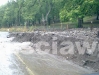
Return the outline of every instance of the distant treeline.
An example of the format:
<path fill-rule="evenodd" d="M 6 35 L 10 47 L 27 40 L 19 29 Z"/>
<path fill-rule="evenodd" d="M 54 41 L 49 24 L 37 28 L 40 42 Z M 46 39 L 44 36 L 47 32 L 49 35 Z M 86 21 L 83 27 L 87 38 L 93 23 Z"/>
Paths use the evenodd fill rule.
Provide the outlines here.
<path fill-rule="evenodd" d="M 96 19 L 98 20 L 99 12 L 99 1 L 97 0 L 9 0 L 8 3 L 0 7 L 0 26 L 2 27 L 6 27 L 17 26 L 24 25 L 28 26 L 35 25 L 49 25 L 53 23 L 62 22 L 73 21 L 77 21 L 78 19 L 78 27 L 82 27 L 83 18 L 86 16 L 97 15 Z"/>

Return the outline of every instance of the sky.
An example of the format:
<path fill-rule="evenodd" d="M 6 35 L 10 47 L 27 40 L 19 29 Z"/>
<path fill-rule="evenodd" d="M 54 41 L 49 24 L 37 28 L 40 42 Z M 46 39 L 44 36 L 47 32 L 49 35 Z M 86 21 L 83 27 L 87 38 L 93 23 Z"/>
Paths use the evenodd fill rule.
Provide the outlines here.
<path fill-rule="evenodd" d="M 5 4 L 9 1 L 7 0 L 1 0 L 0 2 L 0 6 Z"/>

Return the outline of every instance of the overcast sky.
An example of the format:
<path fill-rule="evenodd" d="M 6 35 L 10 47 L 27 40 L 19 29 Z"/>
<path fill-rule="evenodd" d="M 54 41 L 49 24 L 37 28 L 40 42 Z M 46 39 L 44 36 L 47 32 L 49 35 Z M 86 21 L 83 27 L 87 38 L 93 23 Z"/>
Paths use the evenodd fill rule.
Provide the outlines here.
<path fill-rule="evenodd" d="M 9 0 L 0 0 L 0 6 L 6 4 L 8 1 Z"/>

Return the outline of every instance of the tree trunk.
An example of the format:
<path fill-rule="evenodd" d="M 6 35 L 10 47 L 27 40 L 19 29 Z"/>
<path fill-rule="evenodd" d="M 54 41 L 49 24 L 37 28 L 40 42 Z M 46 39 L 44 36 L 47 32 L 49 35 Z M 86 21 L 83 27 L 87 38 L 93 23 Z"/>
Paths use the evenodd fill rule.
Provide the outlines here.
<path fill-rule="evenodd" d="M 98 12 L 96 19 L 97 20 L 99 20 L 99 14 Z"/>
<path fill-rule="evenodd" d="M 39 26 L 41 23 L 40 19 L 39 18 L 38 20 Z"/>
<path fill-rule="evenodd" d="M 83 27 L 83 18 L 78 18 L 78 26 L 76 27 L 81 28 Z"/>
<path fill-rule="evenodd" d="M 45 14 L 45 17 L 44 14 L 42 14 L 42 21 L 44 26 L 46 26 L 48 24 L 48 18 L 51 11 L 51 4 L 48 4 L 46 3 L 47 6 L 46 6 L 47 8 L 46 8 L 46 14 Z M 48 6 L 49 5 L 49 6 Z M 47 10 L 48 9 L 48 10 Z"/>
<path fill-rule="evenodd" d="M 48 25 L 52 24 L 51 23 L 51 19 L 49 17 L 48 19 Z"/>
<path fill-rule="evenodd" d="M 17 20 L 17 25 L 20 26 L 20 11 L 18 11 Z"/>

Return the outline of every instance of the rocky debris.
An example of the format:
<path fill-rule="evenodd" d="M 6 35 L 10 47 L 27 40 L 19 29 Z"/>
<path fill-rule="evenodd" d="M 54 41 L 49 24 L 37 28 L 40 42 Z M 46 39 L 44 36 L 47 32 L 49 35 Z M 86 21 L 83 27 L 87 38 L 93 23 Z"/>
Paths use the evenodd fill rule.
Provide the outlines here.
<path fill-rule="evenodd" d="M 99 38 L 99 32 L 98 30 L 97 35 Z"/>
<path fill-rule="evenodd" d="M 99 73 L 93 73 L 91 74 L 83 74 L 86 75 L 99 75 Z"/>
<path fill-rule="evenodd" d="M 48 32 L 42 31 L 36 31 L 28 33 L 12 33 L 11 32 L 10 37 L 16 37 L 12 40 L 14 41 L 23 42 L 32 42 L 33 44 L 32 48 L 33 47 L 34 47 L 36 43 L 41 42 L 39 41 L 44 41 L 49 43 L 50 47 L 46 47 L 46 49 L 50 49 L 50 52 L 49 53 L 53 54 L 53 48 L 52 48 L 53 46 L 51 45 L 54 45 L 54 49 L 57 49 L 57 54 L 54 55 L 56 55 L 64 57 L 68 60 L 69 60 L 81 66 L 86 67 L 90 67 L 94 69 L 94 70 L 99 72 L 99 46 L 96 45 L 95 51 L 91 51 L 92 46 L 94 50 L 95 44 L 93 44 L 93 42 L 97 42 L 98 44 L 99 40 L 99 30 L 98 28 L 94 28 L 92 31 L 89 29 L 71 29 L 63 31 L 46 31 Z M 67 54 L 64 55 L 60 53 L 60 49 L 63 47 L 64 47 L 67 46 L 66 49 Z M 66 43 L 63 45 L 61 45 L 63 41 L 64 42 L 67 41 L 65 42 L 71 41 L 68 43 L 72 42 L 74 47 L 68 45 L 72 45 L 70 44 Z M 83 48 L 83 42 L 87 42 L 90 44 L 88 45 L 87 45 L 85 49 L 81 49 Z M 78 45 L 78 50 L 76 45 L 75 42 L 76 42 L 80 42 L 79 47 Z M 44 46 L 41 47 L 42 49 L 43 52 L 45 48 Z M 82 52 L 84 53 L 80 54 L 79 55 L 79 51 L 80 51 L 83 50 Z M 68 51 L 68 50 L 72 50 L 73 51 Z M 57 46 L 55 44 L 56 42 Z M 70 47 L 72 49 L 69 49 Z M 67 48 L 68 46 L 69 48 Z"/>

